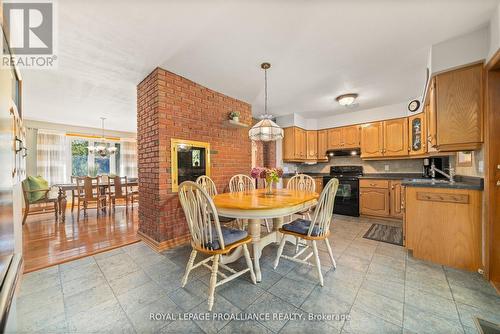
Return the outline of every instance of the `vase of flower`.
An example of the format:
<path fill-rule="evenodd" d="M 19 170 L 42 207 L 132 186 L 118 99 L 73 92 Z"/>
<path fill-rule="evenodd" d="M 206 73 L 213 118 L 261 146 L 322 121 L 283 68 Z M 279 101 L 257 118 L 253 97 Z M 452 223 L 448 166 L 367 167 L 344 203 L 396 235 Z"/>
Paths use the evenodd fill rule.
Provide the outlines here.
<path fill-rule="evenodd" d="M 283 172 L 281 168 L 272 168 L 254 167 L 251 172 L 251 176 L 256 179 L 265 179 L 265 195 L 273 195 L 273 183 L 277 183 L 282 176 Z"/>

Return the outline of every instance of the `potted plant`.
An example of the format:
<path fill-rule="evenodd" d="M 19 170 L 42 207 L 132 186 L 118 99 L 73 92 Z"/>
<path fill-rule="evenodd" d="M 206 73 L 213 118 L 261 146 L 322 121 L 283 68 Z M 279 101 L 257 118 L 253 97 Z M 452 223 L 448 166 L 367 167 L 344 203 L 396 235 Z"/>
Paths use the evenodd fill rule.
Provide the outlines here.
<path fill-rule="evenodd" d="M 265 194 L 268 195 L 272 195 L 272 189 L 273 183 L 277 183 L 282 176 L 284 171 L 280 168 L 272 168 L 256 167 L 251 170 L 251 176 L 256 179 L 260 178 L 261 179 L 265 179 L 266 185 L 266 190 Z"/>
<path fill-rule="evenodd" d="M 229 119 L 235 121 L 235 122 L 239 122 L 239 118 L 240 114 L 238 111 L 233 111 L 229 113 Z"/>

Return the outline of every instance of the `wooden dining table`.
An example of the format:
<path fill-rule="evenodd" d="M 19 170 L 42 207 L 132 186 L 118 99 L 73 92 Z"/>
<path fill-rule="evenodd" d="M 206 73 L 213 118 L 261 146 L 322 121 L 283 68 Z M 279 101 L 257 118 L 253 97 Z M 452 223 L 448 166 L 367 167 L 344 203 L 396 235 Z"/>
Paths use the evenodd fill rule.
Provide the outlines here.
<path fill-rule="evenodd" d="M 52 187 L 58 187 L 58 213 L 62 223 L 65 221 L 65 211 L 67 203 L 66 194 L 67 191 L 72 191 L 77 190 L 77 183 L 62 183 L 58 184 L 53 184 Z M 126 186 L 134 186 L 138 186 L 138 179 L 128 179 Z M 113 186 L 113 180 L 114 179 L 110 178 L 110 185 Z M 101 184 L 100 187 L 105 187 L 105 184 Z M 97 187 L 97 184 L 94 185 Z M 125 186 L 123 183 L 122 186 Z"/>
<path fill-rule="evenodd" d="M 318 194 L 314 192 L 309 192 L 297 190 L 279 189 L 273 190 L 272 194 L 266 194 L 266 189 L 259 189 L 242 192 L 226 193 L 215 195 L 213 199 L 218 212 L 218 215 L 231 218 L 248 220 L 248 230 L 252 240 L 254 268 L 256 276 L 258 282 L 262 281 L 262 277 L 259 260 L 264 247 L 272 243 L 279 243 L 282 234 L 277 230 L 284 224 L 284 217 L 306 210 L 317 204 Z M 235 261 L 243 255 L 241 249 L 238 249 L 231 254 L 221 258 L 221 262 L 225 264 L 230 263 Z M 261 221 L 266 218 L 273 220 L 273 229 L 271 233 L 261 235 Z"/>

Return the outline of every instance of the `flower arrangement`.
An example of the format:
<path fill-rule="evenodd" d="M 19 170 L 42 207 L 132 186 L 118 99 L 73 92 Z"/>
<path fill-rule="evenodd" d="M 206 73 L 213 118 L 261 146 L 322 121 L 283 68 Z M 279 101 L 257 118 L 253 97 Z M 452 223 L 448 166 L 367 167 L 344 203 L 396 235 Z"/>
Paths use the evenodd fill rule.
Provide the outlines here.
<path fill-rule="evenodd" d="M 272 193 L 272 185 L 273 183 L 277 183 L 282 176 L 284 171 L 280 168 L 270 168 L 258 167 L 254 167 L 251 171 L 251 177 L 256 179 L 260 178 L 261 179 L 265 179 L 266 181 L 266 189 L 267 189 L 266 193 L 268 194 Z"/>

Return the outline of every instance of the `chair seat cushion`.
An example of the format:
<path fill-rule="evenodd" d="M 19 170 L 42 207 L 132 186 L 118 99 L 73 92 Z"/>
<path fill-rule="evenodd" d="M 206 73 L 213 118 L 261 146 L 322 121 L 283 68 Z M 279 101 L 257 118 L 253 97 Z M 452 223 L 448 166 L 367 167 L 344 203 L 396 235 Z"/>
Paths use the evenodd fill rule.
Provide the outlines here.
<path fill-rule="evenodd" d="M 289 223 L 282 226 L 282 229 L 288 231 L 304 235 L 308 235 L 308 231 L 311 223 L 311 221 L 300 218 L 297 219 Z M 320 234 L 321 230 L 318 226 L 314 226 L 312 231 L 311 236 L 317 236 Z"/>
<path fill-rule="evenodd" d="M 235 220 L 236 219 L 222 216 L 218 216 L 219 221 L 221 224 L 225 224 L 231 222 Z"/>
<path fill-rule="evenodd" d="M 248 233 L 245 231 L 221 226 L 221 230 L 224 241 L 225 246 L 239 241 L 247 237 Z M 218 238 L 217 234 L 214 228 L 212 228 L 212 232 L 213 238 L 212 242 L 205 243 L 205 247 L 211 250 L 217 250 L 221 248 Z"/>

